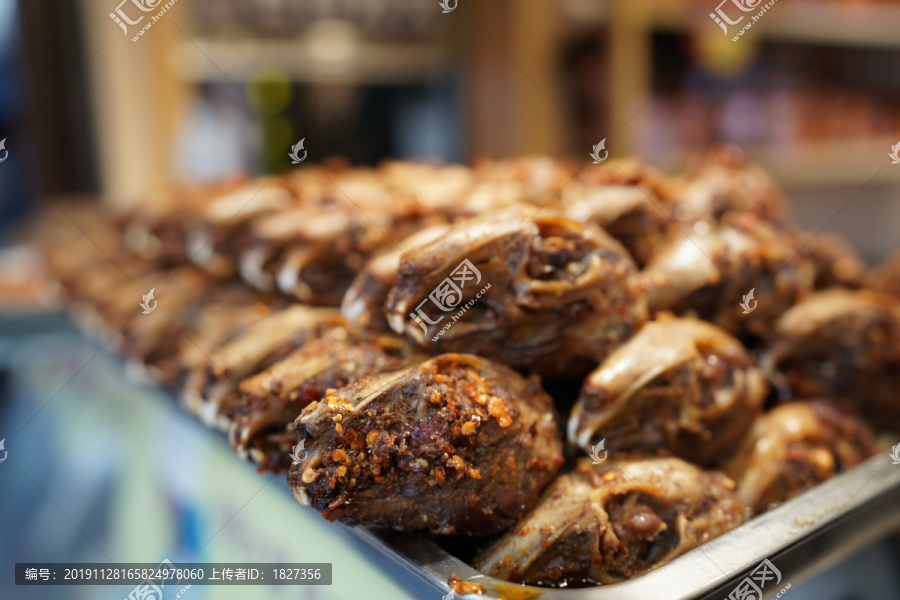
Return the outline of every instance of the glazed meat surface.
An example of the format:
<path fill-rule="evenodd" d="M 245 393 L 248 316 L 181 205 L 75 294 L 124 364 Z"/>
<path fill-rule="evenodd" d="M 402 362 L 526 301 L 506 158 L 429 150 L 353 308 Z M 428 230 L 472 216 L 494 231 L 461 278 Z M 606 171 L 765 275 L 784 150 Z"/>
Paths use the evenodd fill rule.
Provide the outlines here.
<path fill-rule="evenodd" d="M 893 253 L 886 258 L 876 267 L 866 274 L 864 282 L 867 289 L 900 299 L 900 251 Z"/>
<path fill-rule="evenodd" d="M 648 458 L 610 461 L 598 466 L 583 458 L 572 473 L 558 477 L 544 494 L 538 506 L 517 526 L 477 554 L 472 566 L 486 574 L 517 583 L 566 587 L 615 583 L 635 577 L 664 564 L 693 548 L 718 536 L 743 523 L 746 513 L 733 494 L 734 482 L 719 473 L 706 472 L 677 458 Z"/>
<path fill-rule="evenodd" d="M 653 257 L 643 272 L 651 312 L 668 311 L 680 315 L 693 315 L 721 326 L 741 338 L 748 337 L 773 339 L 773 321 L 812 289 L 815 273 L 812 265 L 798 253 L 791 239 L 763 222 L 747 222 L 747 227 L 702 224 L 694 229 L 673 229 L 667 241 Z M 747 298 L 748 312 L 741 305 L 752 289 L 754 298 Z"/>
<path fill-rule="evenodd" d="M 206 205 L 186 236 L 186 251 L 190 260 L 213 276 L 225 278 L 234 277 L 237 273 L 237 249 L 247 243 L 247 231 L 254 218 L 290 206 L 292 196 L 284 183 L 286 176 L 267 181 L 261 178 L 247 182 L 223 195 L 217 197 Z"/>
<path fill-rule="evenodd" d="M 602 438 L 606 440 L 605 449 L 654 451 L 663 448 L 682 458 L 705 465 L 716 465 L 728 457 L 760 411 L 767 391 L 765 378 L 740 343 L 720 328 L 699 320 L 661 315 L 658 320 L 647 324 L 638 334 L 610 355 L 585 381 L 569 422 L 569 440 L 587 451 Z"/>
<path fill-rule="evenodd" d="M 440 225 L 427 228 L 412 235 L 399 242 L 398 247 L 383 251 L 368 261 L 344 294 L 341 305 L 342 313 L 349 323 L 360 328 L 366 328 L 385 331 L 389 329 L 385 319 L 384 306 L 390 290 L 396 283 L 400 264 L 405 252 L 413 248 L 436 240 L 447 231 L 447 226 Z"/>
<path fill-rule="evenodd" d="M 740 215 L 752 215 L 766 221 L 774 222 L 783 220 L 786 210 L 786 203 L 778 186 L 763 168 L 749 161 L 745 153 L 736 147 L 723 147 L 710 152 L 701 163 L 695 167 L 689 177 L 682 178 L 672 183 L 675 207 L 674 214 L 677 221 L 684 223 L 691 223 L 700 220 L 715 221 L 728 221 Z"/>
<path fill-rule="evenodd" d="M 900 387 L 900 300 L 870 292 L 835 289 L 814 294 L 785 313 L 778 322 L 779 337 L 766 356 L 766 364 L 783 397 L 809 399 L 823 398 L 849 401 L 867 418 L 881 427 L 900 429 L 900 404 L 897 400 L 897 391 Z"/>
<path fill-rule="evenodd" d="M 577 222 L 589 222 L 600 226 L 624 246 L 639 265 L 644 265 L 663 240 L 672 220 L 672 208 L 664 180 L 656 170 L 638 160 L 612 160 L 601 165 L 585 167 L 580 176 L 562 191 L 561 209 L 567 217 Z"/>
<path fill-rule="evenodd" d="M 635 265 L 620 244 L 594 225 L 582 225 L 556 216 L 534 216 L 533 209 L 516 208 L 487 214 L 451 227 L 442 238 L 411 250 L 403 257 L 396 285 L 391 289 L 386 306 L 389 324 L 396 333 L 404 333 L 427 350 L 469 352 L 545 375 L 576 373 L 589 369 L 638 328 L 645 318 L 645 304 L 634 277 Z"/>
<path fill-rule="evenodd" d="M 814 289 L 819 290 L 829 289 L 833 287 L 858 288 L 863 284 L 866 273 L 866 263 L 845 237 L 838 234 L 821 232 L 817 233 L 805 230 L 799 230 L 795 234 L 801 255 L 809 259 L 815 268 Z"/>
<path fill-rule="evenodd" d="M 270 299 L 266 301 L 257 300 L 244 304 L 233 304 L 216 301 L 204 306 L 190 328 L 185 330 L 186 334 L 177 337 L 177 347 L 171 356 L 160 357 L 152 363 L 165 381 L 172 381 L 180 386 L 184 384 L 188 376 L 196 370 L 206 367 L 211 355 L 228 342 L 240 336 L 251 327 L 278 311 L 284 309 L 283 302 Z"/>
<path fill-rule="evenodd" d="M 742 503 L 758 514 L 765 511 L 774 504 L 782 502 L 862 462 L 876 452 L 873 433 L 866 424 L 838 406 L 820 401 L 804 401 L 781 405 L 757 419 L 727 468 L 727 472 L 737 483 L 737 494 Z"/>
<path fill-rule="evenodd" d="M 540 490 L 549 482 L 563 461 L 561 436 L 551 398 L 542 389 L 537 378 L 526 379 L 510 369 L 471 355 L 445 354 L 405 370 L 367 377 L 307 406 L 295 424 L 304 439 L 306 455 L 296 455 L 288 479 L 298 501 L 319 510 L 327 519 L 351 524 L 449 534 L 488 535 L 508 529 L 536 503 Z"/>
<path fill-rule="evenodd" d="M 337 309 L 317 308 L 295 305 L 275 313 L 249 327 L 246 331 L 214 351 L 205 362 L 189 375 L 185 386 L 184 401 L 187 408 L 202 419 L 208 425 L 227 430 L 231 422 L 219 410 L 237 394 L 239 383 L 244 379 L 272 365 L 295 349 L 316 338 L 332 327 L 344 324 Z"/>
<path fill-rule="evenodd" d="M 406 339 L 395 336 L 352 333 L 341 326 L 327 331 L 322 337 L 303 346 L 267 369 L 241 382 L 239 388 L 241 393 L 234 402 L 222 408 L 221 412 L 232 424 L 230 430 L 231 443 L 238 454 L 248 458 L 263 470 L 284 471 L 290 466 L 290 450 L 302 439 L 292 424 L 306 405 L 320 399 L 327 393 L 370 375 L 398 370 L 425 361 L 428 356 L 416 353 Z"/>

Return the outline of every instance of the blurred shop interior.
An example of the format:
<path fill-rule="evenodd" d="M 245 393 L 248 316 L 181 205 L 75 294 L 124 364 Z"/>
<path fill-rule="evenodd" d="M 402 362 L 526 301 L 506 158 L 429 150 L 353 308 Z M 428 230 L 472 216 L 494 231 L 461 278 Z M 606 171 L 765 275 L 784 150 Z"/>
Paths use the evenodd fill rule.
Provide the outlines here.
<path fill-rule="evenodd" d="M 13 168 L 0 173 L 0 216 L 7 227 L 45 195 L 95 193 L 114 203 L 136 203 L 148 190 L 179 180 L 212 181 L 240 172 L 279 172 L 291 166 L 285 150 L 302 137 L 312 161 L 341 157 L 355 164 L 374 164 L 386 157 L 452 162 L 535 153 L 586 159 L 592 145 L 605 138 L 611 157 L 635 154 L 668 171 L 680 169 L 712 143 L 733 142 L 745 147 L 785 187 L 799 225 L 844 232 L 872 263 L 898 244 L 892 225 L 900 215 L 895 199 L 900 173 L 883 160 L 900 137 L 900 36 L 900 3 L 887 0 L 807 0 L 778 3 L 736 43 L 709 18 L 713 3 L 697 0 L 496 0 L 470 3 L 461 11 L 443 15 L 435 0 L 308 1 L 272 0 L 193 0 L 174 3 L 163 18 L 135 42 L 110 16 L 116 2 L 108 0 L 0 0 L 0 127 Z M 822 215 L 832 215 L 852 197 L 852 205 L 825 224 Z"/>

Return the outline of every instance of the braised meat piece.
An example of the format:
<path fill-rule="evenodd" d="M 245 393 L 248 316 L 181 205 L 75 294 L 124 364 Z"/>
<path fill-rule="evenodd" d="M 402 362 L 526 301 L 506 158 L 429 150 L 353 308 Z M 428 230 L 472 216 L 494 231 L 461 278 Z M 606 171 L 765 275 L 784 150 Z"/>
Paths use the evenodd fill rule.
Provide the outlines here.
<path fill-rule="evenodd" d="M 537 501 L 538 495 L 563 462 L 561 437 L 553 404 L 536 378 L 526 379 L 510 369 L 471 355 L 445 354 L 404 370 L 364 378 L 307 406 L 295 424 L 304 439 L 305 448 L 297 452 L 288 479 L 298 502 L 315 507 L 330 521 L 406 530 L 423 529 L 442 534 L 488 535 L 505 530 L 519 520 Z"/>
<path fill-rule="evenodd" d="M 184 402 L 189 411 L 197 415 L 209 426 L 215 426 L 227 431 L 231 422 L 219 412 L 223 405 L 232 401 L 242 380 L 272 365 L 295 349 L 316 338 L 332 327 L 344 324 L 338 310 L 295 305 L 287 309 L 275 313 L 253 325 L 245 332 L 214 351 L 204 363 L 188 375 L 184 392 Z"/>
<path fill-rule="evenodd" d="M 568 587 L 615 583 L 641 575 L 744 523 L 745 511 L 733 494 L 734 482 L 719 473 L 707 472 L 675 457 L 613 460 L 598 466 L 583 458 L 573 472 L 557 478 L 543 495 L 538 506 L 518 525 L 475 555 L 473 566 L 488 575 L 516 583 Z"/>
<path fill-rule="evenodd" d="M 765 362 L 783 397 L 813 399 L 820 398 L 850 401 L 862 414 L 881 427 L 900 430 L 900 404 L 896 396 L 900 383 L 900 300 L 870 292 L 834 289 L 814 294 L 792 308 L 779 319 L 777 325 L 779 336 L 767 354 Z"/>
<path fill-rule="evenodd" d="M 396 285 L 390 291 L 386 305 L 388 321 L 393 331 L 405 334 L 427 350 L 470 352 L 545 375 L 557 375 L 583 372 L 592 367 L 640 326 L 645 318 L 645 305 L 635 277 L 635 265 L 622 246 L 593 224 L 579 224 L 557 216 L 542 216 L 532 219 L 533 209 L 517 208 L 494 212 L 452 226 L 440 239 L 409 250 L 402 258 Z"/>
<path fill-rule="evenodd" d="M 171 355 L 158 357 L 151 363 L 163 381 L 170 381 L 179 386 L 183 386 L 189 374 L 206 366 L 210 355 L 231 340 L 241 335 L 251 327 L 274 313 L 285 308 L 283 301 L 269 298 L 259 298 L 245 303 L 235 304 L 228 302 L 215 301 L 204 306 L 194 318 L 191 326 L 183 328 L 183 335 L 178 336 L 176 340 L 177 347 Z"/>
<path fill-rule="evenodd" d="M 114 277 L 108 283 L 118 284 L 113 286 L 99 282 L 89 290 L 90 297 L 85 296 L 77 311 L 77 320 L 86 330 L 100 333 L 106 340 L 121 330 L 123 336 L 117 336 L 114 341 L 122 352 L 136 358 L 142 358 L 150 354 L 159 338 L 159 332 L 171 324 L 168 317 L 170 313 L 202 296 L 205 289 L 214 283 L 209 276 L 196 268 L 190 267 L 181 270 L 152 271 L 130 281 Z M 142 296 L 148 295 L 152 289 L 154 293 L 153 298 L 147 300 L 147 307 L 154 309 L 146 315 L 141 306 Z M 101 272 L 107 274 L 119 273 L 115 266 L 103 268 Z M 80 293 L 88 293 L 84 287 Z"/>
<path fill-rule="evenodd" d="M 473 166 L 477 186 L 462 203 L 474 215 L 489 209 L 520 203 L 529 204 L 541 207 L 553 208 L 558 201 L 560 192 L 577 172 L 575 164 L 568 161 L 559 161 L 546 156 L 534 155 L 508 159 L 499 160 L 479 159 Z"/>
<path fill-rule="evenodd" d="M 126 296 L 124 306 L 128 307 L 129 316 L 138 315 L 129 320 L 123 331 L 122 352 L 143 362 L 152 365 L 176 354 L 181 336 L 191 335 L 201 314 L 213 303 L 232 305 L 250 304 L 253 300 L 253 293 L 244 286 L 232 283 L 217 282 L 196 269 L 186 269 L 172 278 L 161 280 L 159 286 L 154 288 L 154 302 L 148 301 L 148 306 L 157 306 L 150 314 L 144 314 L 139 302 L 143 294 L 138 294 L 131 288 L 119 294 Z"/>
<path fill-rule="evenodd" d="M 379 166 L 379 175 L 394 199 L 399 198 L 410 198 L 419 211 L 424 214 L 441 214 L 448 218 L 460 215 L 460 206 L 464 197 L 474 184 L 474 174 L 470 168 L 462 165 L 440 165 L 403 161 L 386 161 Z"/>
<path fill-rule="evenodd" d="M 749 161 L 745 153 L 736 146 L 715 149 L 706 156 L 703 162 L 694 168 L 689 176 L 672 182 L 675 219 L 683 223 L 692 223 L 699 220 L 716 221 L 729 220 L 740 214 L 753 215 L 763 220 L 774 222 L 782 221 L 786 213 L 786 203 L 778 186 L 763 168 Z"/>
<path fill-rule="evenodd" d="M 359 328 L 386 331 L 388 328 L 384 313 L 384 306 L 390 290 L 396 283 L 400 264 L 405 252 L 411 249 L 438 239 L 447 231 L 447 227 L 442 225 L 427 228 L 400 241 L 397 248 L 389 249 L 378 254 L 366 263 L 347 290 L 342 300 L 341 311 L 348 322 Z"/>
<path fill-rule="evenodd" d="M 737 483 L 737 495 L 741 502 L 758 514 L 765 511 L 774 504 L 785 501 L 862 462 L 876 452 L 873 433 L 866 424 L 839 406 L 821 401 L 807 401 L 784 404 L 757 418 L 750 432 L 739 446 L 736 454 L 727 467 L 727 472 Z"/>
<path fill-rule="evenodd" d="M 211 185 L 183 184 L 173 188 L 156 190 L 145 195 L 138 205 L 118 217 L 119 225 L 123 233 L 122 240 L 127 249 L 158 267 L 168 268 L 183 264 L 189 254 L 185 244 L 190 228 L 210 205 L 218 199 L 240 189 L 249 179 L 245 176 L 241 176 Z"/>
<path fill-rule="evenodd" d="M 374 374 L 399 370 L 423 362 L 428 356 L 415 353 L 412 346 L 403 338 L 392 335 L 376 335 L 365 333 L 352 333 L 342 327 L 335 327 L 320 338 L 305 345 L 265 370 L 243 381 L 239 386 L 241 393 L 236 402 L 222 408 L 223 415 L 231 421 L 230 440 L 237 453 L 248 458 L 264 470 L 283 471 L 290 467 L 290 451 L 300 440 L 300 434 L 291 426 L 306 405 L 322 398 L 328 391 L 343 387 L 352 382 Z"/>
<path fill-rule="evenodd" d="M 247 231 L 253 219 L 262 215 L 287 208 L 292 203 L 292 195 L 286 183 L 286 177 L 267 180 L 261 178 L 249 181 L 210 202 L 198 217 L 186 236 L 186 251 L 191 261 L 216 277 L 229 278 L 237 274 L 237 259 L 238 249 L 247 244 Z"/>
<path fill-rule="evenodd" d="M 866 263 L 845 237 L 837 233 L 816 232 L 801 230 L 795 234 L 801 255 L 810 260 L 815 268 L 814 289 L 821 290 L 836 287 L 855 289 L 861 287 L 864 281 L 866 273 Z"/>
<path fill-rule="evenodd" d="M 673 229 L 668 239 L 653 257 L 643 272 L 651 312 L 669 311 L 679 315 L 693 315 L 716 324 L 741 337 L 773 339 L 772 325 L 776 318 L 812 289 L 815 274 L 813 266 L 796 252 L 795 246 L 789 238 L 764 222 L 747 223 L 747 227 L 711 225 L 700 221 L 691 230 Z"/>
<path fill-rule="evenodd" d="M 891 296 L 900 299 L 900 250 L 893 253 L 886 258 L 876 267 L 866 274 L 865 281 L 865 287 L 873 291 Z"/>
<path fill-rule="evenodd" d="M 573 409 L 569 424 L 569 440 L 588 451 L 603 438 L 607 450 L 640 450 L 653 451 L 663 448 L 682 458 L 705 465 L 716 465 L 729 456 L 760 410 L 767 392 L 765 377 L 739 342 L 720 328 L 698 320 L 662 315 L 614 352 L 585 380 L 580 397 Z"/>
<path fill-rule="evenodd" d="M 632 160 L 613 160 L 600 165 L 585 167 L 580 176 L 563 190 L 561 204 L 565 216 L 577 222 L 590 222 L 598 225 L 623 244 L 640 266 L 646 264 L 653 252 L 662 242 L 672 220 L 671 203 L 663 176 L 643 162 Z"/>

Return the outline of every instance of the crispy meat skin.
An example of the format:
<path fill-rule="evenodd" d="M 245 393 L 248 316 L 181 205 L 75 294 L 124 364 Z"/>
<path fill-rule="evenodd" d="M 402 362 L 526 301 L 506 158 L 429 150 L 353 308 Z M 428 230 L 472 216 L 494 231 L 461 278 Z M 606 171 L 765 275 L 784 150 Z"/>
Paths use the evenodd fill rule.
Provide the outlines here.
<path fill-rule="evenodd" d="M 741 226 L 704 224 L 700 229 L 673 229 L 668 239 L 650 261 L 643 273 L 651 313 L 667 311 L 680 315 L 693 315 L 721 326 L 731 333 L 743 338 L 748 336 L 769 340 L 774 336 L 773 325 L 774 320 L 812 289 L 815 273 L 813 265 L 796 251 L 795 245 L 789 237 L 764 222 L 748 218 L 742 221 Z M 741 305 L 743 298 L 752 288 L 754 293 L 753 311 L 746 315 Z"/>
<path fill-rule="evenodd" d="M 832 289 L 812 295 L 786 312 L 777 323 L 779 337 L 768 352 L 765 361 L 783 396 L 791 398 L 823 398 L 849 401 L 865 416 L 880 427 L 900 429 L 900 404 L 897 400 L 897 391 L 900 386 L 900 301 L 890 297 L 863 291 Z"/>
<path fill-rule="evenodd" d="M 422 529 L 444 534 L 488 535 L 508 529 L 536 503 L 540 490 L 547 484 L 562 463 L 562 443 L 551 398 L 542 389 L 537 378 L 526 379 L 510 369 L 471 355 L 445 354 L 403 371 L 373 376 L 354 383 L 305 408 L 295 425 L 305 437 L 306 460 L 296 459 L 287 478 L 299 502 L 315 507 L 329 520 L 369 526 L 411 530 Z"/>
<path fill-rule="evenodd" d="M 316 340 L 303 346 L 267 369 L 241 382 L 239 388 L 241 393 L 235 402 L 223 407 L 224 416 L 232 422 L 229 434 L 232 445 L 239 455 L 246 456 L 264 470 L 285 471 L 290 467 L 290 451 L 301 439 L 299 433 L 291 426 L 306 405 L 322 398 L 327 391 L 342 387 L 370 375 L 397 370 L 423 362 L 428 356 L 415 353 L 412 346 L 404 339 L 393 335 L 376 335 L 365 333 L 353 333 L 342 327 L 335 327 Z"/>
<path fill-rule="evenodd" d="M 344 324 L 337 309 L 315 308 L 299 305 L 295 305 L 277 312 L 254 324 L 243 333 L 217 349 L 206 361 L 189 374 L 185 387 L 184 400 L 186 407 L 209 425 L 227 430 L 231 423 L 220 410 L 234 399 L 240 381 L 268 367 L 305 343 L 319 336 L 331 327 Z"/>
<path fill-rule="evenodd" d="M 640 450 L 653 451 L 663 448 L 684 459 L 706 465 L 720 464 L 731 452 L 759 413 L 767 391 L 765 376 L 756 367 L 740 342 L 716 326 L 693 319 L 662 315 L 658 320 L 647 324 L 640 332 L 606 359 L 585 381 L 569 422 L 569 440 L 587 451 L 603 438 L 608 450 Z"/>
<path fill-rule="evenodd" d="M 873 433 L 865 423 L 837 405 L 820 401 L 805 401 L 781 405 L 757 419 L 727 468 L 727 473 L 737 481 L 737 494 L 742 503 L 758 514 L 765 511 L 770 505 L 787 500 L 827 479 L 856 465 L 876 452 Z"/>
<path fill-rule="evenodd" d="M 533 219 L 534 209 L 515 208 L 491 213 L 452 226 L 442 238 L 410 250 L 402 260 L 396 285 L 391 289 L 386 305 L 389 325 L 396 333 L 404 333 L 428 350 L 470 352 L 547 376 L 582 372 L 589 369 L 638 328 L 645 318 L 645 305 L 635 278 L 635 265 L 622 246 L 593 224 L 582 225 L 560 217 L 542 216 Z M 468 281 L 455 308 L 445 312 L 428 298 L 466 258 L 480 271 L 481 281 Z M 420 306 L 432 323 L 426 333 L 410 315 L 416 313 Z M 484 294 L 460 316 L 458 311 L 489 285 Z M 438 335 L 451 322 L 452 327 Z"/>
<path fill-rule="evenodd" d="M 475 555 L 473 566 L 486 574 L 517 583 L 577 586 L 614 583 L 638 576 L 743 523 L 745 512 L 733 494 L 734 483 L 720 473 L 707 472 L 677 458 L 641 458 L 610 461 L 598 466 L 583 458 L 572 473 L 558 477 L 543 495 L 538 506 L 518 525 Z"/>

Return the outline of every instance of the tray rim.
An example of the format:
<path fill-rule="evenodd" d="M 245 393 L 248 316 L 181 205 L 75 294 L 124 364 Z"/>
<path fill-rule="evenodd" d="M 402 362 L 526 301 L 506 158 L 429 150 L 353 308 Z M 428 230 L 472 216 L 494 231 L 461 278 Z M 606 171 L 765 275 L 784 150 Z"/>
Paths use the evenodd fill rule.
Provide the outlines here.
<path fill-rule="evenodd" d="M 900 530 L 900 465 L 893 465 L 886 451 L 880 452 L 857 466 L 826 481 L 769 511 L 751 519 L 739 527 L 701 545 L 657 569 L 631 580 L 614 585 L 589 588 L 558 589 L 512 584 L 483 574 L 420 534 L 350 528 L 352 535 L 381 552 L 444 594 L 449 592 L 448 578 L 455 573 L 462 580 L 481 584 L 486 588 L 483 595 L 454 596 L 458 598 L 513 600 L 539 598 L 543 600 L 623 600 L 657 598 L 660 590 L 666 590 L 667 600 L 725 599 L 733 586 L 767 557 L 782 573 L 781 586 L 788 582 L 797 585 L 866 545 Z M 763 597 L 775 594 L 780 589 L 768 584 Z M 815 541 L 816 558 L 807 559 Z"/>

